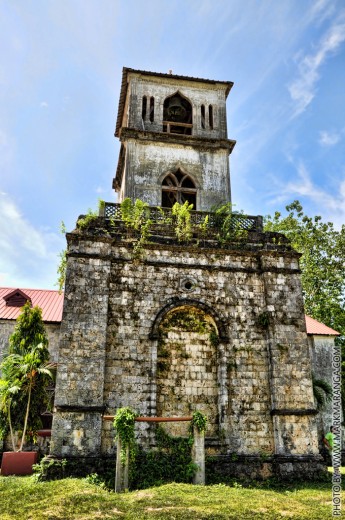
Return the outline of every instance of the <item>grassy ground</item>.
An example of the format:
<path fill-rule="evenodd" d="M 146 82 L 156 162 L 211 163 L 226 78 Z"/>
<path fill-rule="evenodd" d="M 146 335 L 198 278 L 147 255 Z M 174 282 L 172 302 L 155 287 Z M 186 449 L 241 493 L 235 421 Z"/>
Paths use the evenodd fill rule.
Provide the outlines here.
<path fill-rule="evenodd" d="M 229 487 L 225 485 L 203 486 L 194 486 L 186 484 L 171 484 L 138 491 L 121 494 L 106 491 L 82 479 L 67 479 L 56 481 L 36 483 L 33 477 L 0 477 L 0 520 L 49 520 L 140 519 L 162 519 L 181 520 L 206 519 L 210 520 L 231 519 L 241 520 L 252 519 L 292 519 L 324 520 L 332 517 L 331 483 L 298 485 L 282 489 L 252 488 L 243 488 L 239 485 Z"/>

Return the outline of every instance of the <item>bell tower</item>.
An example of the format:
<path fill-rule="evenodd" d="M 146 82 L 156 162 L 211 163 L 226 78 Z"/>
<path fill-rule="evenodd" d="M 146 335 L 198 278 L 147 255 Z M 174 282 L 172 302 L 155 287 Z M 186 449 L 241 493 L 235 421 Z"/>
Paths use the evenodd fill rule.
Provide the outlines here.
<path fill-rule="evenodd" d="M 116 175 L 113 181 L 113 187 L 118 194 L 119 202 L 128 196 L 134 200 L 138 198 L 153 206 L 172 207 L 175 202 L 183 203 L 187 200 L 193 204 L 193 209 L 204 211 L 210 210 L 213 205 L 231 202 L 229 158 L 236 142 L 227 138 L 226 113 L 226 99 L 234 83 L 167 74 L 156 73 L 124 68 L 123 73 L 115 136 L 119 137 L 121 144 Z"/>

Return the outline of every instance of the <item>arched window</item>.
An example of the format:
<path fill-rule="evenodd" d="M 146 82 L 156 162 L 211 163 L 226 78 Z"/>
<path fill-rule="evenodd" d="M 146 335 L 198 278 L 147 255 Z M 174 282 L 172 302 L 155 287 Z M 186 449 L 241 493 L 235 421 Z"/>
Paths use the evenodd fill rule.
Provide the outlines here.
<path fill-rule="evenodd" d="M 154 97 L 150 97 L 150 111 L 149 118 L 150 122 L 154 122 Z"/>
<path fill-rule="evenodd" d="M 196 198 L 197 190 L 193 180 L 179 169 L 174 173 L 170 173 L 163 179 L 162 186 L 162 207 L 166 207 L 170 208 L 177 202 L 183 205 L 186 200 L 193 205 L 193 209 L 196 210 Z"/>
<path fill-rule="evenodd" d="M 190 135 L 192 134 L 192 106 L 189 101 L 178 93 L 177 93 L 165 99 L 163 110 L 163 132 Z"/>
<path fill-rule="evenodd" d="M 203 105 L 201 105 L 201 125 L 202 129 L 205 129 L 205 106 Z"/>
<path fill-rule="evenodd" d="M 142 101 L 142 117 L 143 121 L 145 121 L 147 112 L 147 97 L 145 96 L 143 96 Z"/>
<path fill-rule="evenodd" d="M 213 106 L 211 105 L 209 105 L 209 125 L 210 129 L 213 129 L 214 126 L 213 121 Z"/>

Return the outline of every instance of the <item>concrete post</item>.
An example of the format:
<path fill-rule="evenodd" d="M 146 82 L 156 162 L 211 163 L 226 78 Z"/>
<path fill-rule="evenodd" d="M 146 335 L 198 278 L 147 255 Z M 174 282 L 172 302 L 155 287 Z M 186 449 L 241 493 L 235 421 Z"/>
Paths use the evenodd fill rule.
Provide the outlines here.
<path fill-rule="evenodd" d="M 204 436 L 205 436 L 204 432 L 200 432 L 194 425 L 193 432 L 194 441 L 192 449 L 192 455 L 193 461 L 198 467 L 198 468 L 194 476 L 193 483 L 203 485 L 205 484 L 205 457 Z"/>
<path fill-rule="evenodd" d="M 125 461 L 123 464 L 121 458 L 121 454 L 122 444 L 120 438 L 118 438 L 117 441 L 116 467 L 115 482 L 115 492 L 119 493 L 123 491 L 128 490 L 128 485 L 129 463 L 129 448 L 127 445 L 126 452 Z"/>

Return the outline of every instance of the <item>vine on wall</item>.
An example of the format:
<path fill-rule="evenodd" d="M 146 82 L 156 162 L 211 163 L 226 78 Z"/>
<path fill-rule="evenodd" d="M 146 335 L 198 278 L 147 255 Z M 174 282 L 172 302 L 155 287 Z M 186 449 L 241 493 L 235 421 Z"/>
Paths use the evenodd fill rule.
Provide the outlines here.
<path fill-rule="evenodd" d="M 130 455 L 130 466 L 129 477 L 131 489 L 141 489 L 169 482 L 180 482 L 191 483 L 198 468 L 192 460 L 191 449 L 193 445 L 193 425 L 201 432 L 205 431 L 207 423 L 207 417 L 199 411 L 194 411 L 188 437 L 177 437 L 171 436 L 160 426 L 153 426 L 155 433 L 156 446 L 154 450 L 145 451 L 136 444 L 135 437 L 135 418 L 139 415 L 129 407 L 118 409 L 114 419 L 114 426 L 116 430 L 116 438 L 119 437 L 122 444 L 122 451 L 121 456 L 125 458 L 126 448 L 129 447 Z"/>

